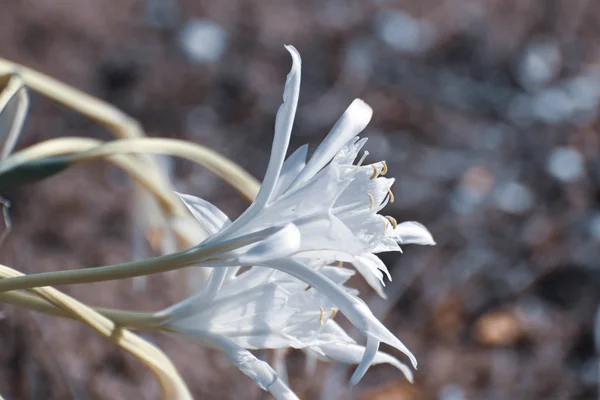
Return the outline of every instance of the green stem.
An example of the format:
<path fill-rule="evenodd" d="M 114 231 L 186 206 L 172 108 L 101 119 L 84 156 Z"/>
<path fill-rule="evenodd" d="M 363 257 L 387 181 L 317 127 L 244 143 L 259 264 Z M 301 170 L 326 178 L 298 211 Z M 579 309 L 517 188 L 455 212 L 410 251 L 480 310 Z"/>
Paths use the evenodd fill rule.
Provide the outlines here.
<path fill-rule="evenodd" d="M 110 319 L 117 324 L 126 328 L 147 329 L 160 329 L 161 324 L 168 318 L 168 315 L 157 315 L 151 312 L 141 312 L 98 307 L 92 307 L 92 309 Z M 17 292 L 9 292 L 5 293 L 0 293 L 0 302 L 9 304 L 50 315 L 72 319 L 77 319 L 73 314 L 68 313 L 36 296 L 27 293 Z"/>
<path fill-rule="evenodd" d="M 219 255 L 257 242 L 274 233 L 277 228 L 267 228 L 267 229 L 221 242 L 217 244 L 207 244 L 196 246 L 184 251 L 157 257 L 146 260 L 125 263 L 108 266 L 40 273 L 0 279 L 0 293 L 4 292 L 48 286 L 55 286 L 73 284 L 89 283 L 130 278 L 166 272 L 193 265 L 200 265 Z"/>
<path fill-rule="evenodd" d="M 35 287 L 64 285 L 84 283 L 89 283 L 112 280 L 116 280 L 159 273 L 178 269 L 193 264 L 197 259 L 193 251 L 188 250 L 180 252 L 145 260 L 107 266 L 72 270 L 66 270 L 33 274 L 10 278 L 0 280 L 0 292 L 5 292 L 23 289 L 30 289 Z"/>

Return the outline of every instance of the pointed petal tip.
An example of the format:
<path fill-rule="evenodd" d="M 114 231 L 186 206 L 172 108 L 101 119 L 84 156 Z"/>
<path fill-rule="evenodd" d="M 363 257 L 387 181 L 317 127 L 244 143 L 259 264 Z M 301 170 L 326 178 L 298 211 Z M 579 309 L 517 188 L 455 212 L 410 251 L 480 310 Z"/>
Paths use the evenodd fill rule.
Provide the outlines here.
<path fill-rule="evenodd" d="M 301 77 L 301 58 L 297 50 L 292 46 L 286 45 L 285 47 L 292 57 L 292 65 L 290 71 L 287 75 L 283 96 L 283 103 L 279 108 L 276 116 L 275 125 L 275 133 L 271 150 L 271 154 L 262 184 L 253 205 L 259 210 L 266 206 L 272 199 L 284 162 L 288 147 L 298 102 L 299 96 Z"/>
<path fill-rule="evenodd" d="M 418 362 L 416 358 L 412 352 L 408 351 L 403 351 L 403 352 L 409 359 L 413 368 L 416 370 L 417 370 Z"/>
<path fill-rule="evenodd" d="M 436 243 L 428 229 L 423 225 L 414 221 L 409 221 L 398 224 L 394 231 L 395 240 L 399 240 L 400 244 L 408 244 L 431 245 L 436 245 Z"/>
<path fill-rule="evenodd" d="M 297 49 L 292 45 L 284 45 L 285 49 L 289 52 L 292 57 L 294 65 L 298 64 L 299 67 L 301 63 L 301 58 L 299 53 Z"/>
<path fill-rule="evenodd" d="M 363 356 L 350 379 L 350 386 L 352 387 L 356 385 L 364 376 L 371 365 L 377 354 L 379 349 L 380 341 L 372 336 L 368 336 L 366 345 L 365 350 Z"/>
<path fill-rule="evenodd" d="M 389 331 L 385 328 L 385 330 L 381 330 L 377 333 L 373 331 L 366 334 L 372 335 L 382 342 L 387 344 L 395 348 L 405 354 L 409 359 L 413 368 L 416 370 L 418 363 L 416 358 L 412 352 L 394 335 Z"/>

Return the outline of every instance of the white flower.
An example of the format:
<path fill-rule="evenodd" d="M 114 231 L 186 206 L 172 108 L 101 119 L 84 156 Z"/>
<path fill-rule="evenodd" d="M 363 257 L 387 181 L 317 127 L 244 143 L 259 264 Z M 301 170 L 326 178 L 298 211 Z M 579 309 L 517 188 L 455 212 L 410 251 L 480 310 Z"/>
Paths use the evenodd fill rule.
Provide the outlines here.
<path fill-rule="evenodd" d="M 335 261 L 346 261 L 352 263 L 378 293 L 383 296 L 384 273 L 389 278 L 388 268 L 373 254 L 385 251 L 400 251 L 399 243 L 435 244 L 428 230 L 416 222 L 398 223 L 391 217 L 384 217 L 378 213 L 393 197 L 391 190 L 394 179 L 381 177 L 388 172 L 385 161 L 362 166 L 366 153 L 355 166 L 354 161 L 367 140 L 356 137 L 370 121 L 372 110 L 363 100 L 355 99 L 306 163 L 307 146 L 302 146 L 284 162 L 288 146 L 299 94 L 300 76 L 300 56 L 292 46 L 286 46 L 293 59 L 292 69 L 288 76 L 284 93 L 284 101 L 277 114 L 274 140 L 270 159 L 263 183 L 255 201 L 241 217 L 203 244 L 208 247 L 220 242 L 262 233 L 267 234 L 286 228 L 267 244 L 244 249 L 243 253 L 227 254 L 231 258 L 245 256 L 245 263 L 265 261 L 286 255 L 311 266 L 328 264 Z M 252 260 L 248 260 L 250 250 Z"/>
<path fill-rule="evenodd" d="M 310 302 L 302 303 L 304 313 L 289 315 L 289 307 L 281 306 L 285 293 L 276 288 L 261 287 L 272 292 L 246 293 L 241 285 L 236 285 L 240 265 L 254 265 L 278 270 L 302 281 L 321 293 L 337 308 L 367 337 L 366 347 L 355 347 L 353 343 L 337 340 L 313 343 L 313 349 L 324 357 L 339 358 L 340 343 L 350 343 L 347 358 L 361 350 L 362 358 L 350 382 L 355 385 L 373 362 L 383 362 L 378 349 L 381 341 L 405 353 L 416 368 L 416 358 L 372 313 L 366 304 L 325 272 L 325 266 L 336 261 L 350 262 L 382 296 L 383 274 L 389 275 L 386 267 L 375 254 L 384 251 L 400 251 L 399 243 L 435 244 L 432 237 L 423 226 L 415 222 L 396 223 L 393 218 L 380 216 L 378 212 L 394 197 L 390 189 L 394 180 L 382 177 L 388 171 L 385 161 L 362 166 L 366 153 L 355 166 L 354 162 L 366 140 L 356 138 L 371 119 L 372 109 L 359 98 L 353 102 L 306 163 L 307 146 L 301 147 L 284 162 L 288 146 L 299 95 L 301 60 L 294 47 L 286 46 L 293 58 L 293 66 L 287 78 L 282 104 L 277 114 L 271 155 L 262 185 L 255 201 L 239 218 L 232 222 L 212 204 L 192 196 L 180 195 L 185 203 L 212 236 L 190 251 L 202 267 L 214 267 L 207 287 L 191 301 L 171 310 L 179 322 L 173 329 L 188 332 L 192 329 L 219 333 L 230 338 L 237 335 L 239 344 L 251 348 L 254 340 L 270 346 L 279 340 L 281 345 L 298 346 L 308 343 L 301 325 L 290 323 L 301 314 L 306 317 L 323 307 L 308 311 Z M 185 327 L 180 323 L 190 316 L 188 306 L 193 303 L 198 307 L 206 306 L 205 317 L 217 312 L 223 318 L 223 309 L 215 306 L 223 291 L 244 292 L 237 301 L 248 295 L 248 303 L 255 306 L 256 317 L 252 324 L 242 323 L 246 328 L 253 326 L 252 335 L 234 334 L 243 327 L 224 324 L 216 314 L 203 323 L 203 318 L 191 318 Z M 279 336 L 256 334 L 258 327 L 279 332 Z M 250 301 L 253 294 L 258 299 L 271 298 L 263 304 Z M 289 326 L 297 326 L 300 331 L 289 335 Z M 243 319 L 240 313 L 236 318 Z"/>
<path fill-rule="evenodd" d="M 216 340 L 232 344 L 222 348 L 235 354 L 229 357 L 238 360 L 240 349 L 283 349 L 291 347 L 308 351 L 325 360 L 334 360 L 350 364 L 359 363 L 365 350 L 363 346 L 358 345 L 333 319 L 337 313 L 335 305 L 324 295 L 285 273 L 261 267 L 253 267 L 223 284 L 215 297 L 207 299 L 202 291 L 164 311 L 164 315 L 170 316 L 164 325 L 167 329 L 195 337 L 213 344 Z M 352 270 L 335 266 L 319 267 L 319 272 L 341 286 L 354 274 Z M 412 381 L 412 374 L 409 368 L 390 355 L 378 352 L 370 364 L 389 363 L 397 367 Z M 263 381 L 258 382 L 264 388 L 270 388 Z M 357 294 L 353 289 L 343 288 L 352 294 Z M 251 368 L 246 362 L 244 372 Z"/>

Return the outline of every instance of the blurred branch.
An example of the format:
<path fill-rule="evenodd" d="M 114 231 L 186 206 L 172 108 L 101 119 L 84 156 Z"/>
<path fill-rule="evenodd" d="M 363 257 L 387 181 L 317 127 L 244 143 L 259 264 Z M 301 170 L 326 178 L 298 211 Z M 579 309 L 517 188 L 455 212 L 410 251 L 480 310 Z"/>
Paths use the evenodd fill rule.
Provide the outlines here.
<path fill-rule="evenodd" d="M 4 132 L 0 132 L 2 138 L 3 146 L 0 155 L 0 161 L 6 158 L 14 148 L 22 129 L 29 106 L 29 98 L 21 78 L 17 76 L 11 76 L 5 88 L 0 94 L 0 115 L 5 112 L 9 113 L 8 118 L 10 119 L 8 133 L 5 137 Z M 14 110 L 10 109 L 9 104 L 15 98 L 17 102 Z"/>
<path fill-rule="evenodd" d="M 51 287 L 34 288 L 32 291 L 51 304 L 87 324 L 103 336 L 109 339 L 139 359 L 151 369 L 161 386 L 163 399 L 187 400 L 192 398 L 185 384 L 166 355 L 158 348 L 129 331 L 121 327 L 82 303 Z M 11 278 L 25 276 L 19 272 L 8 267 L 0 265 L 0 275 L 4 278 Z"/>
<path fill-rule="evenodd" d="M 194 143 L 182 140 L 162 138 L 140 138 L 138 139 L 126 139 L 109 142 L 88 152 L 75 154 L 72 158 L 73 162 L 85 161 L 120 154 L 147 153 L 169 155 L 183 158 L 202 165 L 228 183 L 250 201 L 254 199 L 260 186 L 258 181 L 234 162 L 210 149 Z"/>
<path fill-rule="evenodd" d="M 134 161 L 122 157 L 123 154 L 134 154 L 147 153 L 168 155 L 183 158 L 203 166 L 224 180 L 250 201 L 254 199 L 260 185 L 256 179 L 234 162 L 206 147 L 190 142 L 182 140 L 161 138 L 148 138 L 124 139 L 107 142 L 91 139 L 70 137 L 48 140 L 17 153 L 8 158 L 0 167 L 0 176 L 8 173 L 18 168 L 35 168 L 34 160 L 40 162 L 40 174 L 48 174 L 48 168 L 55 160 L 57 172 L 79 162 L 105 158 L 132 173 L 133 177 L 145 185 L 159 186 L 152 181 L 153 176 L 141 166 L 134 166 Z M 68 154 L 70 156 L 59 159 L 50 157 Z M 156 191 L 164 192 L 164 187 L 158 187 Z M 177 199 L 178 204 L 182 203 Z"/>

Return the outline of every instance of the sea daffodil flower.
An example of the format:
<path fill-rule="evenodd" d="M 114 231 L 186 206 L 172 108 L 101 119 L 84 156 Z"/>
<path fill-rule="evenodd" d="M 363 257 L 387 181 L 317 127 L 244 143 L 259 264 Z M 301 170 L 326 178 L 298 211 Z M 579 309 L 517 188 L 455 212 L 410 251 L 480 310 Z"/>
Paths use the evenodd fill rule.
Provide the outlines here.
<path fill-rule="evenodd" d="M 282 349 L 291 348 L 302 349 L 324 360 L 334 360 L 349 364 L 359 364 L 366 348 L 359 345 L 338 325 L 333 321 L 338 311 L 333 302 L 321 293 L 283 272 L 262 267 L 253 267 L 224 283 L 214 298 L 207 298 L 202 291 L 162 312 L 167 318 L 163 324 L 168 330 L 178 332 L 204 341 L 227 352 L 230 358 L 242 371 L 256 380 L 263 389 L 271 390 L 270 382 L 274 382 L 275 377 L 264 379 L 265 371 L 272 375 L 271 369 L 258 360 L 244 356 L 245 363 L 240 363 L 240 354 L 246 354 L 241 349 L 251 350 L 264 349 Z M 335 266 L 318 267 L 318 272 L 327 277 L 352 295 L 357 295 L 356 291 L 342 286 L 354 273 L 352 270 Z M 370 364 L 388 363 L 398 368 L 412 381 L 412 374 L 409 368 L 391 355 L 378 351 Z"/>
<path fill-rule="evenodd" d="M 388 172 L 385 161 L 363 166 L 366 151 L 357 164 L 353 164 L 366 140 L 356 137 L 370 121 L 373 110 L 359 98 L 351 104 L 307 162 L 307 146 L 302 146 L 285 160 L 299 96 L 301 61 L 298 52 L 291 46 L 286 46 L 292 57 L 292 68 L 287 77 L 282 104 L 276 116 L 274 140 L 266 173 L 256 199 L 242 215 L 232 222 L 217 208 L 204 200 L 181 194 L 183 201 L 211 235 L 196 248 L 198 252 L 217 249 L 209 258 L 201 259 L 200 266 L 214 268 L 207 286 L 195 296 L 193 304 L 209 306 L 220 298 L 220 291 L 235 287 L 240 265 L 251 265 L 279 270 L 303 282 L 319 292 L 368 338 L 359 363 L 350 381 L 354 386 L 372 363 L 382 359 L 378 350 L 381 341 L 405 353 L 416 368 L 416 358 L 372 313 L 366 304 L 325 273 L 323 267 L 337 261 L 352 263 L 378 293 L 383 295 L 383 274 L 390 276 L 386 267 L 375 254 L 384 251 L 400 251 L 400 244 L 435 244 L 428 230 L 416 222 L 397 223 L 394 218 L 381 216 L 378 212 L 394 198 L 391 188 L 393 180 L 382 176 Z M 266 310 L 270 306 L 277 307 L 279 297 L 274 294 L 273 303 L 265 302 L 261 315 L 255 316 L 268 331 L 277 328 L 269 318 L 275 315 Z M 184 321 L 189 315 L 190 302 L 171 310 L 174 321 Z M 194 329 L 204 332 L 211 327 L 199 323 Z M 172 325 L 173 330 L 190 331 L 191 327 Z M 326 354 L 327 343 L 312 346 Z M 283 319 L 288 322 L 294 317 L 281 310 Z M 269 334 L 259 340 L 282 340 Z M 258 340 L 256 335 L 246 339 Z M 289 340 L 286 345 L 294 347 Z M 295 337 L 288 335 L 285 340 Z"/>

